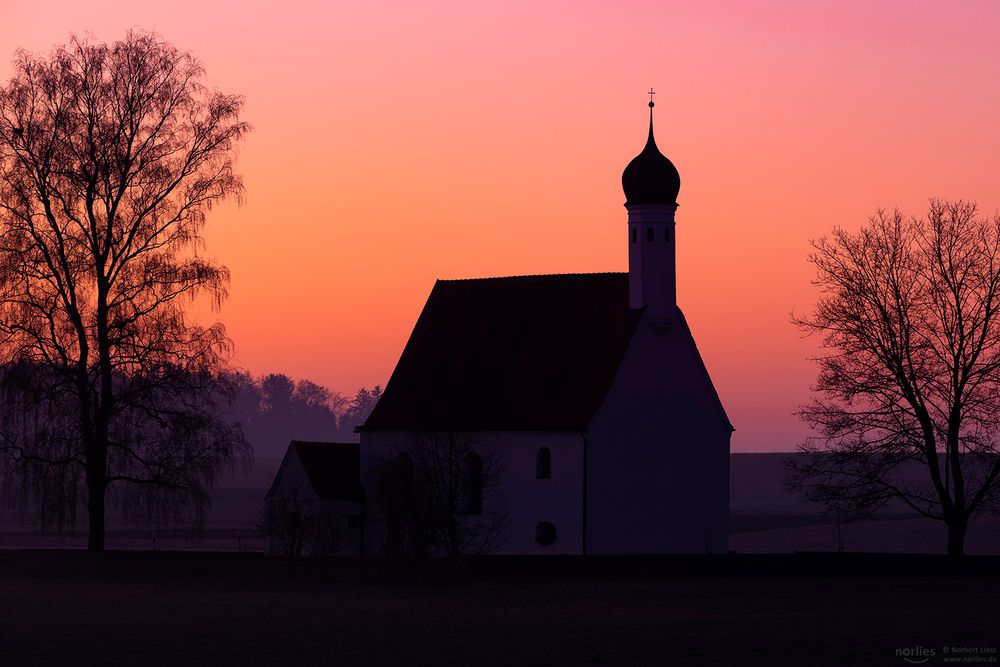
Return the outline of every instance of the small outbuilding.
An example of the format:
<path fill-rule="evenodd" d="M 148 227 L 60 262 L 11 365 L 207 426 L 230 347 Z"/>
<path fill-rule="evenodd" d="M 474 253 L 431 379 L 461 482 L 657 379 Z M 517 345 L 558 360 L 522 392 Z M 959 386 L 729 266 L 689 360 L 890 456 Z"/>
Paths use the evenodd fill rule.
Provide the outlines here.
<path fill-rule="evenodd" d="M 359 476 L 360 451 L 358 443 L 340 443 L 291 441 L 265 499 L 261 528 L 266 534 L 269 552 L 282 555 L 361 555 L 364 495 Z"/>

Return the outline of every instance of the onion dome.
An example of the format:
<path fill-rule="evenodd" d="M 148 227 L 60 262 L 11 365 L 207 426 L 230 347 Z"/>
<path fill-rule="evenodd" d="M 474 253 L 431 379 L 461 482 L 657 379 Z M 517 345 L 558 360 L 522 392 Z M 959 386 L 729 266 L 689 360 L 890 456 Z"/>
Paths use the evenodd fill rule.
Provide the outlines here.
<path fill-rule="evenodd" d="M 627 165 L 622 175 L 622 184 L 626 199 L 626 206 L 636 204 L 675 204 L 680 186 L 679 173 L 671 161 L 660 152 L 655 143 L 652 118 L 654 103 L 649 101 L 650 119 L 648 139 L 643 151 Z"/>

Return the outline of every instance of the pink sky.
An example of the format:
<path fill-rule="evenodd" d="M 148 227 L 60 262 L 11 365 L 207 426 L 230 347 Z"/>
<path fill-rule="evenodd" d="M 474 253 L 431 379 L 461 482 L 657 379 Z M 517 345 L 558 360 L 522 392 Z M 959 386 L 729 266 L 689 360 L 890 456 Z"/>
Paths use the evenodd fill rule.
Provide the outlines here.
<path fill-rule="evenodd" d="M 386 381 L 435 278 L 627 270 L 621 170 L 645 143 L 647 89 L 657 89 L 657 141 L 683 177 L 678 216 L 678 297 L 734 425 L 733 451 L 790 450 L 808 431 L 790 414 L 807 398 L 815 346 L 789 325 L 790 312 L 806 313 L 814 301 L 807 242 L 839 225 L 854 229 L 879 206 L 921 213 L 929 196 L 974 199 L 988 212 L 1000 208 L 997 157 L 1000 153 L 1000 4 L 989 2 L 495 2 L 136 2 L 92 1 L 4 0 L 0 21 L 0 79 L 7 80 L 13 49 L 46 50 L 75 30 L 113 41 L 131 27 L 151 29 L 204 60 L 210 86 L 247 96 L 245 117 L 257 128 L 240 153 L 249 196 L 243 208 L 221 207 L 210 216 L 206 251 L 233 271 L 231 297 L 220 314 L 237 346 L 237 363 L 255 373 L 281 371 L 346 392 Z"/>

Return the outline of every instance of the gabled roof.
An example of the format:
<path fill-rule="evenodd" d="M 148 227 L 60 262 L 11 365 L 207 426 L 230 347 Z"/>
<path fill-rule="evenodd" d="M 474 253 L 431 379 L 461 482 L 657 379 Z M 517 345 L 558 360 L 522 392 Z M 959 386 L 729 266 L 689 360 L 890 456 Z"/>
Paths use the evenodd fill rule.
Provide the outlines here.
<path fill-rule="evenodd" d="M 339 443 L 291 441 L 286 459 L 292 451 L 297 456 L 305 471 L 313 490 L 321 500 L 334 500 L 360 501 L 364 498 L 360 480 L 360 449 L 358 443 Z M 284 460 L 281 469 L 285 467 Z M 278 476 L 282 473 L 280 468 Z"/>
<path fill-rule="evenodd" d="M 437 281 L 382 396 L 361 430 L 579 430 L 586 426 L 601 405 L 640 320 L 643 311 L 629 309 L 627 273 L 549 275 Z"/>

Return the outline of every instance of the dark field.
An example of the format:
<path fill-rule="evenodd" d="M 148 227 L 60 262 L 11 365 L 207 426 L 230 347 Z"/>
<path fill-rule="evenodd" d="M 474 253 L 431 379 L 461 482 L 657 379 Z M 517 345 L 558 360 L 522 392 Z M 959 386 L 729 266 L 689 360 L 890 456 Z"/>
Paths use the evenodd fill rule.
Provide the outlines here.
<path fill-rule="evenodd" d="M 1000 558 L 969 557 L 957 568 L 942 557 L 870 555 L 782 555 L 608 559 L 488 559 L 405 564 L 358 560 L 285 560 L 247 554 L 109 552 L 102 556 L 70 551 L 7 551 L 0 554 L 0 664 L 490 664 L 907 665 L 896 650 L 935 650 L 927 664 L 946 664 L 944 649 L 976 648 L 984 661 L 963 664 L 995 664 L 1000 637 L 997 627 Z"/>

